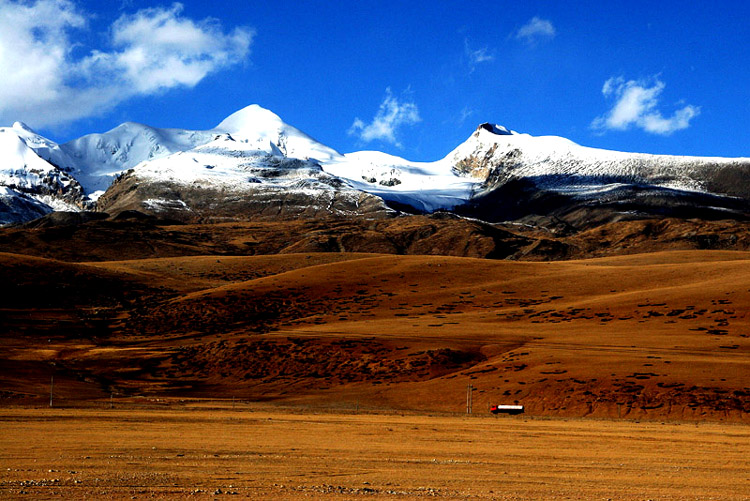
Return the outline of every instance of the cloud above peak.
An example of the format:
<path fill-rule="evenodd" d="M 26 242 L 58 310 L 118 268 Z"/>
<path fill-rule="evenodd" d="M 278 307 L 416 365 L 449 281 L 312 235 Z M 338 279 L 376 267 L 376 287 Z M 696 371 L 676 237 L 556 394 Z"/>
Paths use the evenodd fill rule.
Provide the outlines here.
<path fill-rule="evenodd" d="M 397 138 L 398 129 L 404 126 L 416 124 L 421 121 L 417 105 L 413 102 L 403 102 L 392 95 L 391 89 L 387 88 L 385 97 L 372 121 L 368 124 L 359 118 L 355 119 L 349 130 L 349 134 L 358 136 L 364 142 L 379 140 L 401 147 L 400 143 Z"/>
<path fill-rule="evenodd" d="M 228 65 L 234 60 L 243 60 L 248 54 L 253 35 L 252 31 L 245 28 L 237 28 L 226 35 L 216 21 L 208 19 L 197 22 L 181 16 L 183 5 L 176 3 L 169 9 L 151 8 L 142 10 L 133 15 L 124 15 L 115 22 L 112 29 L 112 43 L 118 50 L 114 53 L 115 66 L 124 72 L 126 79 L 136 83 L 139 91 L 146 93 L 181 85 L 193 86 L 210 73 Z"/>
<path fill-rule="evenodd" d="M 494 61 L 495 57 L 494 53 L 486 46 L 477 48 L 476 49 L 471 47 L 468 39 L 464 39 L 464 51 L 468 61 L 472 73 L 478 64 Z"/>
<path fill-rule="evenodd" d="M 515 38 L 517 39 L 525 41 L 526 43 L 533 44 L 540 40 L 554 38 L 556 34 L 556 30 L 552 23 L 548 20 L 540 18 L 535 16 L 524 25 L 516 31 Z"/>
<path fill-rule="evenodd" d="M 73 37 L 86 30 L 90 16 L 70 0 L 38 0 L 31 2 L 0 0 L 0 71 L 4 75 L 0 82 L 0 124 L 23 120 L 36 127 L 55 126 L 102 113 L 133 97 L 151 95 L 179 87 L 192 87 L 210 74 L 247 59 L 254 34 L 252 29 L 240 27 L 226 33 L 216 20 L 208 19 L 196 21 L 182 15 L 184 8 L 179 2 L 165 8 L 146 8 L 131 14 L 122 14 L 111 26 L 104 46 L 81 56 L 74 55 L 80 50 Z"/>
<path fill-rule="evenodd" d="M 676 131 L 688 128 L 692 119 L 699 115 L 701 108 L 691 105 L 686 105 L 677 110 L 669 117 L 664 117 L 658 108 L 660 96 L 666 85 L 656 76 L 643 80 L 626 80 L 621 76 L 609 78 L 603 85 L 602 93 L 605 97 L 615 102 L 609 112 L 595 119 L 591 125 L 593 129 L 601 132 L 609 130 L 626 130 L 634 126 L 652 134 L 669 135 Z"/>

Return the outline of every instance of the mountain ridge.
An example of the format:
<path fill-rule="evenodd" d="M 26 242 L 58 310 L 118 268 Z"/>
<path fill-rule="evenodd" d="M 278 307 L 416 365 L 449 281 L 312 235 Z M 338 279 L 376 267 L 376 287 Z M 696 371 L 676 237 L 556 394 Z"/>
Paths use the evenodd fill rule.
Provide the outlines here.
<path fill-rule="evenodd" d="M 23 222 L 55 210 L 139 211 L 190 222 L 234 219 L 342 216 L 390 217 L 400 212 L 427 213 L 444 210 L 493 222 L 520 219 L 553 218 L 584 227 L 591 222 L 660 215 L 672 216 L 746 218 L 750 213 L 749 158 L 691 157 L 619 152 L 586 147 L 561 137 L 522 134 L 488 122 L 479 125 L 469 138 L 435 162 L 414 162 L 373 150 L 342 154 L 283 121 L 278 115 L 255 104 L 237 111 L 209 130 L 161 129 L 129 121 L 102 134 L 91 134 L 58 145 L 21 123 L 0 129 L 0 185 L 5 188 L 0 197 L 0 224 Z"/>

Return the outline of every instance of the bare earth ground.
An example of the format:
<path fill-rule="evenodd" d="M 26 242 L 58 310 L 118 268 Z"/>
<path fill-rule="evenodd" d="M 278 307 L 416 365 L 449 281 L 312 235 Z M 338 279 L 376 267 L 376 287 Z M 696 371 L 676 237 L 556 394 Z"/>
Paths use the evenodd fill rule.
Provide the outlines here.
<path fill-rule="evenodd" d="M 588 419 L 532 419 L 524 417 L 468 417 L 382 414 L 299 413 L 238 403 L 236 408 L 92 409 L 0 409 L 0 499 L 133 499 L 156 498 L 199 499 L 245 498 L 280 499 L 319 498 L 352 499 L 405 499 L 433 497 L 456 499 L 748 499 L 750 488 L 750 428 L 740 424 L 635 422 Z"/>

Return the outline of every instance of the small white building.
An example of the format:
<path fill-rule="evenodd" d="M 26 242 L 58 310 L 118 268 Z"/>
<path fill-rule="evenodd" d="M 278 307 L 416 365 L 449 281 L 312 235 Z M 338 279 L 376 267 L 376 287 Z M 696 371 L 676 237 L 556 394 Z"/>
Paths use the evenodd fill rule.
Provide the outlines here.
<path fill-rule="evenodd" d="M 495 405 L 490 408 L 490 412 L 493 414 L 521 414 L 525 411 L 523 405 Z"/>

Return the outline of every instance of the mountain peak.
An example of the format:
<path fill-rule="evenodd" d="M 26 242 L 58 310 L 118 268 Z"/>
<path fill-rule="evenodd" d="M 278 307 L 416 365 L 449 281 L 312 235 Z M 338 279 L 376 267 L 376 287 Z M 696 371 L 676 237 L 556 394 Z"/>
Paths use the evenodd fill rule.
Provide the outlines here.
<path fill-rule="evenodd" d="M 243 140 L 249 140 L 264 149 L 268 148 L 272 151 L 281 152 L 283 155 L 303 159 L 311 158 L 320 161 L 326 161 L 341 155 L 331 148 L 324 145 L 298 129 L 286 123 L 276 114 L 256 104 L 253 104 L 233 113 L 213 129 L 214 132 L 229 133 L 236 138 Z"/>
<path fill-rule="evenodd" d="M 511 135 L 516 134 L 515 132 L 510 130 L 503 126 L 489 123 L 490 122 L 486 122 L 481 124 L 477 127 L 477 131 L 484 130 L 497 135 Z"/>
<path fill-rule="evenodd" d="M 251 130 L 276 129 L 283 127 L 285 125 L 279 116 L 271 111 L 256 104 L 252 104 L 232 114 L 222 121 L 215 129 L 227 132 L 237 132 L 249 129 Z"/>
<path fill-rule="evenodd" d="M 12 128 L 17 131 L 19 132 L 23 132 L 31 134 L 38 135 L 39 134 L 30 127 L 24 123 L 20 121 L 17 121 L 13 123 Z"/>

